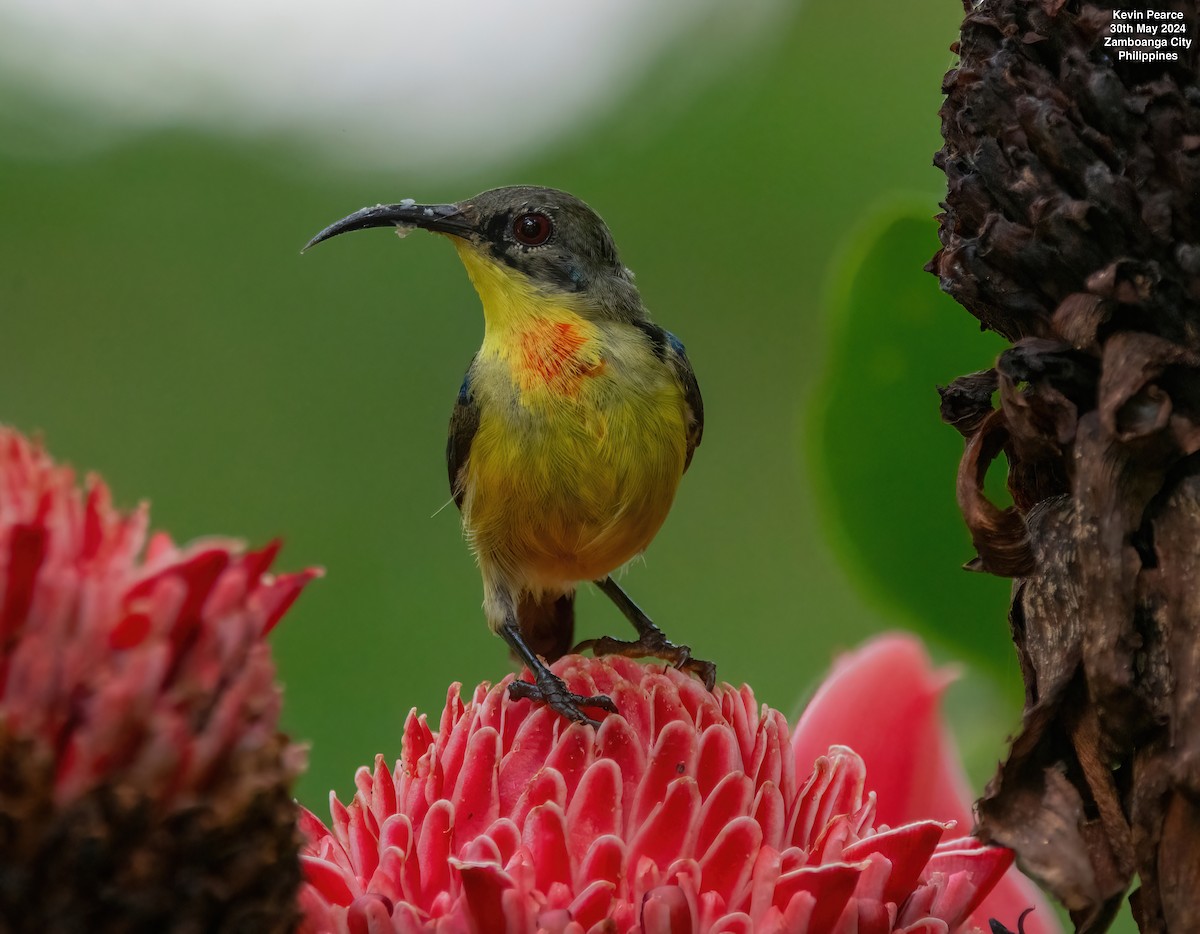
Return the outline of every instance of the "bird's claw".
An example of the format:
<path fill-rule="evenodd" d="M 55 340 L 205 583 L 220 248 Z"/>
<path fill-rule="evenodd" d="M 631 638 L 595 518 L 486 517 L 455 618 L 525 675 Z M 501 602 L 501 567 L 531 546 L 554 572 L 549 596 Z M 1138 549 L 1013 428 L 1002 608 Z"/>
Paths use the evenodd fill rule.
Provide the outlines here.
<path fill-rule="evenodd" d="M 714 663 L 704 660 L 691 659 L 687 664 L 686 669 L 699 677 L 706 688 L 710 692 L 714 690 L 716 683 L 716 667 Z"/>
<path fill-rule="evenodd" d="M 598 708 L 614 714 L 618 713 L 615 703 L 606 695 L 585 696 L 571 693 L 563 680 L 548 672 L 544 675 L 536 675 L 536 683 L 517 679 L 508 685 L 509 697 L 514 700 L 524 699 L 545 704 L 566 719 L 599 728 L 601 722 L 587 716 L 582 707 Z"/>
<path fill-rule="evenodd" d="M 656 657 L 666 660 L 679 670 L 696 674 L 710 692 L 714 689 L 716 681 L 716 666 L 711 662 L 693 658 L 688 645 L 677 645 L 669 641 L 660 630 L 656 630 L 635 641 L 622 641 L 607 636 L 582 642 L 573 649 L 575 653 L 590 649 L 594 656 L 619 655 L 630 658 Z"/>

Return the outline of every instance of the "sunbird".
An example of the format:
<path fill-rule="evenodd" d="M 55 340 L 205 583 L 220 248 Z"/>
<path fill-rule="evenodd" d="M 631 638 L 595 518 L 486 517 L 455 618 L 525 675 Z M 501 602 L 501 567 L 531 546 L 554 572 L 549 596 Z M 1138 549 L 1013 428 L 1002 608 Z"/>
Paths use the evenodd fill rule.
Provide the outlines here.
<path fill-rule="evenodd" d="M 681 341 L 651 320 L 605 223 L 585 202 L 566 192 L 542 187 L 500 187 L 454 204 L 418 204 L 411 200 L 364 208 L 320 231 L 305 248 L 350 231 L 394 225 L 403 236 L 415 226 L 446 237 L 453 243 L 483 304 L 484 341 L 468 367 L 451 416 L 446 455 L 451 492 L 482 575 L 485 618 L 534 677 L 510 683 L 510 696 L 544 702 L 570 720 L 598 725 L 583 708 L 617 711 L 610 697 L 575 695 L 546 665 L 573 650 L 575 589 L 590 580 L 619 607 L 638 632 L 635 642 L 603 637 L 575 646 L 599 654 L 662 658 L 699 676 L 711 691 L 715 681 L 715 665 L 692 657 L 689 646 L 673 644 L 613 579 L 612 573 L 646 549 L 664 521 L 703 432 L 704 414 L 699 386 Z"/>

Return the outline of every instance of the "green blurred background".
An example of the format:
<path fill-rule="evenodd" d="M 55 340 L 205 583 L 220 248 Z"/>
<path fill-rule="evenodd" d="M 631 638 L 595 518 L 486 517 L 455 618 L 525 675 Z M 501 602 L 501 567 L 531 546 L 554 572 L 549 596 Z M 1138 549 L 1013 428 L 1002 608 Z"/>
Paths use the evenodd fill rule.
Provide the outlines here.
<path fill-rule="evenodd" d="M 283 536 L 282 568 L 322 565 L 328 576 L 311 586 L 274 637 L 289 731 L 311 743 L 311 765 L 298 796 L 318 811 L 329 788 L 348 794 L 356 766 L 399 753 L 401 723 L 410 707 L 438 712 L 449 683 L 500 679 L 511 667 L 505 647 L 484 628 L 479 581 L 448 498 L 443 457 L 446 422 L 463 372 L 483 332 L 476 298 L 452 251 L 434 237 L 358 233 L 301 257 L 297 249 L 318 229 L 365 204 L 402 199 L 455 200 L 501 183 L 532 182 L 570 189 L 606 217 L 656 319 L 685 340 L 706 398 L 706 436 L 663 532 L 622 581 L 669 633 L 718 663 L 722 679 L 753 684 L 759 698 L 794 714 L 836 653 L 889 626 L 913 627 L 930 640 L 937 658 L 967 663 L 949 705 L 977 787 L 988 777 L 1016 720 L 1020 692 L 1005 626 L 1008 583 L 959 570 L 972 553 L 952 501 L 960 439 L 938 422 L 935 384 L 989 364 L 999 346 L 920 269 L 936 247 L 940 85 L 962 10 L 949 0 L 811 2 L 774 7 L 767 26 L 728 49 L 721 20 L 701 18 L 589 117 L 498 161 L 480 141 L 444 167 L 358 159 L 335 120 L 312 138 L 177 124 L 118 133 L 106 124 L 119 120 L 8 71 L 0 89 L 0 420 L 42 435 L 57 457 L 106 476 L 122 505 L 149 499 L 154 523 L 181 540 L 217 532 L 256 542 Z M 579 600 L 579 637 L 625 631 L 616 611 L 589 587 Z M 78 140 L 79 146 L 40 147 L 38 134 Z M 506 56 L 521 52 L 497 46 L 497 81 Z"/>

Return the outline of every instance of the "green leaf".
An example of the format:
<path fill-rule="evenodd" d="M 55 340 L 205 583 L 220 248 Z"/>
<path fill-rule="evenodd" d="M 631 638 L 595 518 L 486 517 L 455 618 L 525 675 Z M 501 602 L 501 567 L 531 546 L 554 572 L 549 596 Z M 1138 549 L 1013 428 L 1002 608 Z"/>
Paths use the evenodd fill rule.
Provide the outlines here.
<path fill-rule="evenodd" d="M 910 624 L 998 673 L 1010 673 L 1013 666 L 1006 617 L 1009 589 L 1008 581 L 961 570 L 974 553 L 955 501 L 955 476 L 963 445 L 959 434 L 939 420 L 937 387 L 962 374 L 989 367 L 1005 344 L 998 336 L 981 332 L 973 317 L 938 289 L 937 280 L 922 269 L 938 246 L 931 204 L 909 201 L 877 213 L 852 240 L 836 270 L 828 304 L 832 335 L 828 367 L 813 399 L 806 441 L 815 469 L 824 519 L 841 557 L 865 591 Z"/>

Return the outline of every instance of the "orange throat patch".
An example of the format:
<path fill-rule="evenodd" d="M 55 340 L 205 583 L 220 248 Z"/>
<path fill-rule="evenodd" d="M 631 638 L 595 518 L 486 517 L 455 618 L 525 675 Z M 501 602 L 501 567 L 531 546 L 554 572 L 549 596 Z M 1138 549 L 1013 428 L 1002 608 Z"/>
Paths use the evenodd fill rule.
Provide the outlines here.
<path fill-rule="evenodd" d="M 543 387 L 558 394 L 572 396 L 578 393 L 584 379 L 595 376 L 603 371 L 604 365 L 594 341 L 579 324 L 536 317 L 516 334 L 518 351 L 513 360 L 523 389 Z"/>

